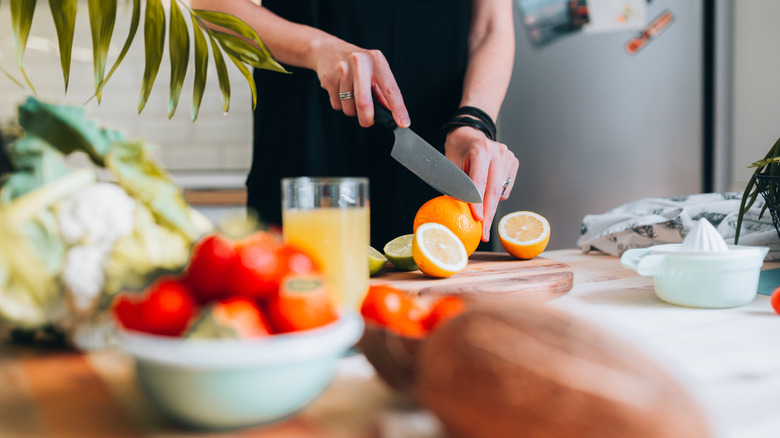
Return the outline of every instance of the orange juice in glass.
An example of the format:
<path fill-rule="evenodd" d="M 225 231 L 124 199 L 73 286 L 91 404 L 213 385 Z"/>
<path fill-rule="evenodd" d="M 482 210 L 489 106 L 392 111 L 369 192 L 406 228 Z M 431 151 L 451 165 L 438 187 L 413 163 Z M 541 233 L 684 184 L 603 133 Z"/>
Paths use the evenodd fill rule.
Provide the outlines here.
<path fill-rule="evenodd" d="M 286 178 L 282 180 L 282 230 L 285 241 L 296 246 L 310 254 L 322 268 L 333 293 L 333 300 L 338 305 L 358 310 L 370 283 L 367 250 L 369 243 L 369 209 L 368 180 L 364 178 Z"/>

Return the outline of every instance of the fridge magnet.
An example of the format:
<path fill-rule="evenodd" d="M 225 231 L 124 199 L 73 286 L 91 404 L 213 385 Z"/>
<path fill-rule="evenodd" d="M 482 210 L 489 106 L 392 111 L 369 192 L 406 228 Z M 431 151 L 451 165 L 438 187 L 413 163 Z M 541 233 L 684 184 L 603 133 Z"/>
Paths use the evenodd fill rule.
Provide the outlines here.
<path fill-rule="evenodd" d="M 587 0 L 587 6 L 589 19 L 589 23 L 584 27 L 583 31 L 589 33 L 596 33 L 640 30 L 646 26 L 647 22 L 647 0 Z"/>
<path fill-rule="evenodd" d="M 667 29 L 671 25 L 674 20 L 674 16 L 670 11 L 666 10 L 658 16 L 638 35 L 628 40 L 624 46 L 626 51 L 631 55 L 635 55 L 647 45 L 651 40 L 655 38 Z"/>
<path fill-rule="evenodd" d="M 516 0 L 521 13 L 524 26 L 534 47 L 539 48 L 551 43 L 565 36 L 580 32 L 589 21 L 587 0 Z"/>

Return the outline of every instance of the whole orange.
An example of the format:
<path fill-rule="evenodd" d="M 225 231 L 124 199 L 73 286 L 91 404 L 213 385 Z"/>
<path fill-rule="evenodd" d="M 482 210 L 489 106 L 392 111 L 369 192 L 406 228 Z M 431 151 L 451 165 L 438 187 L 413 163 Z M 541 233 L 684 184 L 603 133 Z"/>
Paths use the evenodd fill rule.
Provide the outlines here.
<path fill-rule="evenodd" d="M 428 201 L 420 207 L 414 219 L 413 226 L 413 231 L 416 232 L 418 227 L 423 224 L 432 222 L 442 224 L 451 230 L 462 242 L 469 256 L 475 251 L 481 239 L 482 229 L 482 223 L 474 219 L 469 204 L 465 202 L 443 195 Z"/>

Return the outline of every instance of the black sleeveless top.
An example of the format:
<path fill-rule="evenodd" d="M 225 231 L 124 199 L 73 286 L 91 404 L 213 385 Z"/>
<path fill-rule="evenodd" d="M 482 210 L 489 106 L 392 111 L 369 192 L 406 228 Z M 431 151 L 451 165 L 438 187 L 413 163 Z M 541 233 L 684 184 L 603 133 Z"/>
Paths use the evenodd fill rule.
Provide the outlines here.
<path fill-rule="evenodd" d="M 316 72 L 288 66 L 292 74 L 282 74 L 255 69 L 254 76 L 257 84 L 258 100 L 255 112 L 253 163 L 247 180 L 248 206 L 256 210 L 262 220 L 270 224 L 281 224 L 281 178 L 295 176 L 361 176 L 369 178 L 371 214 L 371 245 L 381 249 L 391 238 L 411 233 L 414 215 L 422 203 L 440 194 L 391 158 L 390 153 L 393 141 L 393 132 L 378 126 L 361 128 L 357 119 L 332 109 L 327 92 L 321 87 Z M 444 136 L 441 127 L 459 106 L 467 59 L 467 42 L 470 19 L 470 0 L 263 0 L 263 6 L 291 21 L 316 27 L 362 48 L 380 50 L 387 59 L 399 86 L 412 121 L 411 128 L 443 153 Z"/>

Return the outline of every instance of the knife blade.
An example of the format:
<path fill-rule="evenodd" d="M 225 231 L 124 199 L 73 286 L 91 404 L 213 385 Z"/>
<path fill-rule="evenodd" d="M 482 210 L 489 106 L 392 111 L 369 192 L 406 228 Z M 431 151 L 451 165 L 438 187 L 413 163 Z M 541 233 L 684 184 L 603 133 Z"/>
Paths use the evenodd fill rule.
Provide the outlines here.
<path fill-rule="evenodd" d="M 410 129 L 399 127 L 395 122 L 390 111 L 381 104 L 374 100 L 375 122 L 393 131 L 395 140 L 391 152 L 391 156 L 421 179 L 440 192 L 451 197 L 470 203 L 482 203 L 482 197 L 474 183 L 465 172 L 435 148 Z"/>

